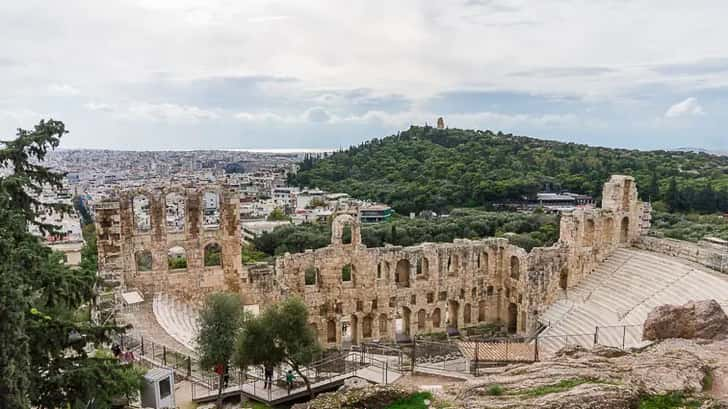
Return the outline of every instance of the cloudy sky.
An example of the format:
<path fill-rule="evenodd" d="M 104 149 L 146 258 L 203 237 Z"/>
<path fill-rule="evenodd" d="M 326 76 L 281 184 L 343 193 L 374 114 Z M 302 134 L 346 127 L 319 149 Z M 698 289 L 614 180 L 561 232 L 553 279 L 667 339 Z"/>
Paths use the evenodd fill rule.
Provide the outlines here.
<path fill-rule="evenodd" d="M 393 133 L 414 124 L 433 123 L 441 115 L 450 127 L 488 129 L 546 138 L 610 146 L 643 148 L 698 147 L 728 151 L 728 3 L 724 0 L 599 0 L 420 0 L 291 0 L 287 1 L 229 0 L 22 0 L 0 0 L 0 138 L 7 139 L 17 127 L 29 127 L 45 116 L 65 121 L 70 132 L 63 147 L 145 149 L 233 148 L 334 148 Z"/>

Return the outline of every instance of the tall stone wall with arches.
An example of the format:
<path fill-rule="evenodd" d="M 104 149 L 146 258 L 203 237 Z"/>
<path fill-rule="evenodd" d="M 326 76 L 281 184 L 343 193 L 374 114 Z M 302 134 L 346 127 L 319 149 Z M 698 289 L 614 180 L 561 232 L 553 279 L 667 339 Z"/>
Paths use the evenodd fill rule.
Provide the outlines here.
<path fill-rule="evenodd" d="M 239 291 L 242 280 L 242 274 L 239 219 L 239 199 L 237 193 L 222 186 L 211 185 L 200 187 L 186 187 L 180 186 L 133 189 L 118 192 L 116 199 L 103 202 L 96 206 L 99 261 L 100 271 L 120 271 L 125 288 L 136 288 L 147 294 L 159 292 L 169 293 L 185 299 L 196 300 L 210 292 L 225 290 Z"/>

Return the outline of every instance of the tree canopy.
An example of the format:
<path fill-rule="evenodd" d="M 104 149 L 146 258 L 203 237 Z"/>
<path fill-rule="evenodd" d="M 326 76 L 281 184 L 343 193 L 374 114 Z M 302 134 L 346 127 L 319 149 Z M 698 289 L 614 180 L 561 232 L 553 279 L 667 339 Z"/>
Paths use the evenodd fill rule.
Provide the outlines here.
<path fill-rule="evenodd" d="M 387 203 L 403 214 L 424 210 L 442 210 L 457 207 L 471 207 L 534 196 L 539 191 L 570 191 L 599 197 L 603 184 L 611 174 L 627 174 L 635 177 L 643 200 L 664 201 L 671 210 L 708 212 L 728 211 L 728 157 L 692 152 L 646 151 L 607 148 L 543 140 L 488 131 L 413 127 L 407 130 L 381 139 L 374 139 L 351 148 L 321 157 L 307 156 L 301 164 L 300 171 L 289 180 L 296 185 L 349 193 L 354 197 Z"/>
<path fill-rule="evenodd" d="M 121 365 L 118 360 L 102 353 L 91 355 L 87 353 L 89 343 L 101 348 L 119 328 L 98 326 L 77 311 L 89 307 L 94 295 L 97 269 L 94 243 L 91 239 L 83 250 L 80 268 L 70 268 L 64 264 L 62 255 L 54 252 L 29 232 L 28 225 L 36 224 L 43 232 L 58 234 L 57 226 L 40 222 L 39 215 L 51 211 L 62 212 L 71 211 L 70 206 L 43 203 L 36 198 L 43 188 L 60 188 L 63 176 L 41 165 L 47 152 L 59 145 L 61 136 L 67 132 L 62 121 L 42 121 L 31 130 L 19 130 L 14 140 L 4 141 L 0 153 L 0 167 L 10 172 L 0 178 L 0 399 L 3 408 L 69 408 L 86 407 L 92 402 L 99 408 L 109 407 L 112 399 L 120 395 L 138 393 L 140 384 L 139 374 L 133 367 Z"/>

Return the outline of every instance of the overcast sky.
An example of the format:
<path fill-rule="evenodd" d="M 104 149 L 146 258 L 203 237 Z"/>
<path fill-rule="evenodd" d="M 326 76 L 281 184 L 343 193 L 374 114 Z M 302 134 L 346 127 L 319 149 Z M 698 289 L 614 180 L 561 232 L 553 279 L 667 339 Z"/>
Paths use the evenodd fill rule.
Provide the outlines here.
<path fill-rule="evenodd" d="M 394 133 L 413 124 L 434 123 L 442 115 L 449 127 L 488 129 L 545 138 L 610 146 L 643 148 L 698 147 L 728 151 L 728 1 L 553 0 L 353 1 L 292 0 L 283 2 L 248 0 L 46 0 L 0 0 L 0 138 L 7 139 L 19 127 L 30 127 L 43 117 L 63 120 L 70 131 L 62 146 L 69 148 L 176 149 L 201 148 L 335 148 Z"/>

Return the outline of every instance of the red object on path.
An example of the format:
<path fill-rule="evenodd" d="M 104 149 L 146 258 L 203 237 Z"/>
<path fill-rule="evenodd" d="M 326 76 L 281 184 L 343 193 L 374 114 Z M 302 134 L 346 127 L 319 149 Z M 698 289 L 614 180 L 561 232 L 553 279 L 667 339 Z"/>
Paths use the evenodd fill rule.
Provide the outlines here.
<path fill-rule="evenodd" d="M 224 368 L 222 364 L 217 364 L 215 367 L 214 371 L 219 375 L 222 375 L 224 372 Z"/>

